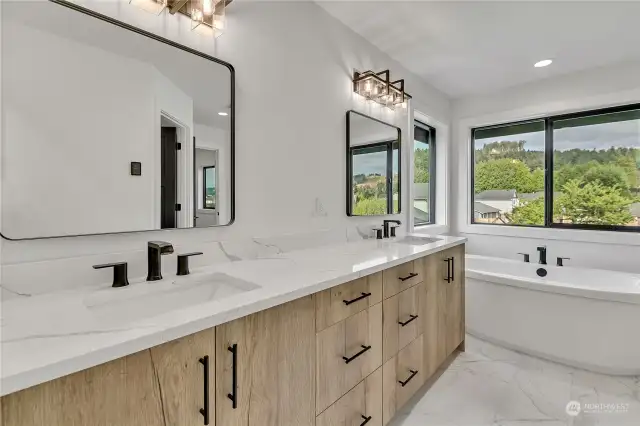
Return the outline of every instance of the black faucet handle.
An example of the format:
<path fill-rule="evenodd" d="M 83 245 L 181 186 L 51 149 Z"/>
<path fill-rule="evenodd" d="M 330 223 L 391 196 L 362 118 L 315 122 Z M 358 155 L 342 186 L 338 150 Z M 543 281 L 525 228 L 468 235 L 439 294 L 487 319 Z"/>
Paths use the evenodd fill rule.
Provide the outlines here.
<path fill-rule="evenodd" d="M 383 239 L 383 230 L 380 228 L 372 228 L 373 231 L 375 231 L 376 239 Z"/>
<path fill-rule="evenodd" d="M 518 254 L 523 256 L 524 258 L 524 262 L 526 263 L 530 263 L 530 255 L 527 253 L 518 253 Z"/>
<path fill-rule="evenodd" d="M 189 263 L 188 261 L 189 257 L 194 256 L 203 255 L 203 252 L 189 252 L 191 253 L 178 254 L 178 262 L 177 275 L 179 276 L 190 275 L 189 267 Z"/>
<path fill-rule="evenodd" d="M 563 261 L 566 260 L 571 260 L 570 258 L 566 257 L 557 257 L 557 266 L 561 266 L 560 267 L 564 266 Z"/>
<path fill-rule="evenodd" d="M 113 278 L 112 287 L 123 287 L 129 285 L 128 278 L 128 266 L 127 262 L 116 262 L 104 264 L 94 265 L 93 266 L 94 269 L 98 269 L 113 268 Z"/>

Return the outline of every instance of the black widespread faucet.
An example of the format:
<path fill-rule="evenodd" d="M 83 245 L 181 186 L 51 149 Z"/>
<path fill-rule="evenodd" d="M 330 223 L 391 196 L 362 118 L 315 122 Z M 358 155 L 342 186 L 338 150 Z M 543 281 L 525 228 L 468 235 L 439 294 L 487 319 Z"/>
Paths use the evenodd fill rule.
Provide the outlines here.
<path fill-rule="evenodd" d="M 390 224 L 392 223 L 396 223 L 397 225 L 401 225 L 401 222 L 398 220 L 384 220 L 383 223 L 383 228 L 384 238 L 389 238 L 390 236 Z M 393 236 L 395 236 L 395 229 L 393 233 L 392 231 Z"/>
<path fill-rule="evenodd" d="M 170 254 L 174 252 L 174 249 L 171 243 L 160 241 L 150 241 L 148 244 L 148 273 L 146 281 L 154 281 L 162 279 L 161 260 L 162 255 Z"/>
<path fill-rule="evenodd" d="M 544 265 L 548 264 L 547 263 L 546 257 L 547 255 L 547 250 L 546 246 L 540 246 L 536 248 L 539 253 L 539 264 Z"/>

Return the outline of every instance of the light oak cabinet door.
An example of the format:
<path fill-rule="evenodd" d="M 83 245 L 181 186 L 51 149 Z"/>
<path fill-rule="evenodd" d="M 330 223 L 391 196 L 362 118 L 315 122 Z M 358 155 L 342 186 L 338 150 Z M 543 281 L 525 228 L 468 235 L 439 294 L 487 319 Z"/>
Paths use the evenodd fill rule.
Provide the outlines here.
<path fill-rule="evenodd" d="M 317 334 L 316 355 L 317 380 L 316 403 L 316 410 L 319 414 L 382 365 L 382 304 L 377 304 L 328 328 Z"/>
<path fill-rule="evenodd" d="M 441 330 L 444 335 L 444 343 L 446 350 L 446 356 L 450 355 L 463 342 L 465 334 L 465 321 L 464 290 L 465 278 L 464 274 L 465 262 L 465 245 L 460 245 L 441 252 L 443 270 L 441 275 L 442 279 L 441 284 L 443 288 L 442 301 L 442 306 L 446 307 L 441 312 Z"/>
<path fill-rule="evenodd" d="M 384 300 L 383 305 L 383 362 L 387 361 L 397 354 L 397 352 L 406 346 L 422 333 L 423 327 L 423 323 L 420 317 L 424 315 L 422 306 L 424 297 L 424 288 L 423 284 L 419 284 L 404 291 L 388 299 Z"/>
<path fill-rule="evenodd" d="M 386 425 L 393 417 L 421 387 L 425 382 L 425 376 L 422 369 L 423 363 L 423 336 L 419 336 L 416 340 L 400 351 L 397 356 L 386 362 L 383 366 L 383 425 Z"/>
<path fill-rule="evenodd" d="M 316 420 L 316 426 L 358 426 L 365 424 L 368 426 L 382 426 L 382 367 L 378 369 L 318 416 Z"/>
<path fill-rule="evenodd" d="M 422 262 L 419 260 L 405 263 L 383 271 L 383 298 L 386 299 L 407 289 L 419 283 L 423 280 Z"/>
<path fill-rule="evenodd" d="M 316 331 L 320 332 L 326 328 L 342 320 L 382 301 L 382 271 L 323 291 L 314 295 L 316 306 Z"/>
<path fill-rule="evenodd" d="M 119 359 L 12 394 L 2 398 L 2 425 L 7 426 L 197 426 L 205 424 L 200 409 L 204 409 L 204 366 L 198 361 L 207 354 L 212 364 L 215 357 L 214 347 L 215 343 L 214 330 L 210 329 L 190 336 Z M 214 410 L 213 390 L 210 391 L 209 409 Z M 212 387 L 214 382 L 213 370 L 209 369 L 209 382 Z M 211 411 L 211 425 L 213 425 L 213 411 Z"/>
<path fill-rule="evenodd" d="M 445 343 L 444 315 L 443 314 L 446 310 L 446 284 L 441 276 L 442 272 L 442 256 L 438 253 L 423 258 L 424 278 L 421 308 L 422 308 L 421 320 L 423 328 L 423 354 L 425 379 L 430 378 L 446 358 L 447 354 Z"/>
<path fill-rule="evenodd" d="M 309 296 L 286 304 L 250 315 L 217 327 L 216 338 L 216 424 L 226 426 L 313 426 L 315 422 L 315 307 L 313 298 Z"/>

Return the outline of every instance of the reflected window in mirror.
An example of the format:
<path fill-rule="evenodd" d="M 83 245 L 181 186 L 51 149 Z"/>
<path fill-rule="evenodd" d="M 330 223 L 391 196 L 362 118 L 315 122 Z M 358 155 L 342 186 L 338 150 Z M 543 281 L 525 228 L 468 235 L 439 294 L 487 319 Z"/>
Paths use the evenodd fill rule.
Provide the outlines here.
<path fill-rule="evenodd" d="M 350 110 L 347 114 L 348 137 L 347 143 L 348 155 L 347 164 L 348 174 L 347 179 L 348 189 L 347 212 L 348 216 L 365 216 L 395 214 L 400 212 L 401 201 L 400 176 L 400 130 L 396 127 Z"/>
<path fill-rule="evenodd" d="M 419 121 L 415 121 L 414 130 L 414 161 L 413 204 L 414 226 L 420 226 L 435 223 L 435 194 L 436 182 L 435 129 Z"/>
<path fill-rule="evenodd" d="M 204 202 L 203 209 L 216 209 L 216 170 L 215 166 L 203 167 L 203 188 L 204 192 L 203 196 Z"/>

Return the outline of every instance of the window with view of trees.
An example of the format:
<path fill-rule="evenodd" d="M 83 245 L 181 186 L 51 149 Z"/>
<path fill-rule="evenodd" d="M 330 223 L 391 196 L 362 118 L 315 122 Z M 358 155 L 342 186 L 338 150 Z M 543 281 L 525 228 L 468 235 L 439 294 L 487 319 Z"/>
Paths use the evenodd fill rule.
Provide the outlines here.
<path fill-rule="evenodd" d="M 473 129 L 473 222 L 489 224 L 640 231 L 640 105 L 624 107 L 553 117 L 534 121 Z"/>
<path fill-rule="evenodd" d="M 414 225 L 418 226 L 435 223 L 435 129 L 423 123 L 416 121 L 414 127 L 414 172 L 413 195 L 413 207 Z"/>
<path fill-rule="evenodd" d="M 352 175 L 353 201 L 352 214 L 357 216 L 374 215 L 383 215 L 393 213 L 399 213 L 399 178 L 398 143 L 394 141 L 388 141 L 350 148 L 350 156 Z"/>

